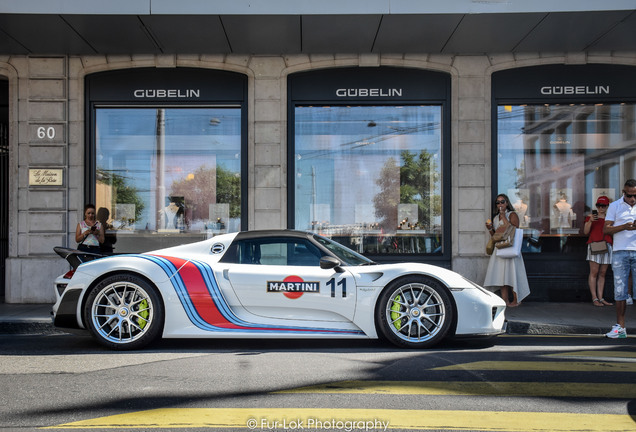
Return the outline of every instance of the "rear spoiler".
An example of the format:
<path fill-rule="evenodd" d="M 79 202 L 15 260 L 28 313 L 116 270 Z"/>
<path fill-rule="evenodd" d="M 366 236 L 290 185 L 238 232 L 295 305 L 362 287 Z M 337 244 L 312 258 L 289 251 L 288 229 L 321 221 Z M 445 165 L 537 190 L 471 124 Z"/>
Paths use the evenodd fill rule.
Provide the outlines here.
<path fill-rule="evenodd" d="M 101 258 L 107 255 L 87 252 L 69 248 L 63 247 L 53 247 L 54 251 L 60 256 L 68 261 L 74 271 L 81 264 L 85 262 Z"/>

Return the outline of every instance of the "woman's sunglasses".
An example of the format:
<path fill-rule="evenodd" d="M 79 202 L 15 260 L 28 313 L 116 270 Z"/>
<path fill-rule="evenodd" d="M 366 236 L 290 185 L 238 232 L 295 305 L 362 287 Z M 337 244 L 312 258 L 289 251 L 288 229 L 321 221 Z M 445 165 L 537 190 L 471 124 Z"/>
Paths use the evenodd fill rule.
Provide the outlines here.
<path fill-rule="evenodd" d="M 596 204 L 596 207 L 607 207 L 607 205 L 605 204 Z"/>
<path fill-rule="evenodd" d="M 506 201 L 504 200 L 498 200 L 494 203 L 499 204 L 506 204 Z"/>

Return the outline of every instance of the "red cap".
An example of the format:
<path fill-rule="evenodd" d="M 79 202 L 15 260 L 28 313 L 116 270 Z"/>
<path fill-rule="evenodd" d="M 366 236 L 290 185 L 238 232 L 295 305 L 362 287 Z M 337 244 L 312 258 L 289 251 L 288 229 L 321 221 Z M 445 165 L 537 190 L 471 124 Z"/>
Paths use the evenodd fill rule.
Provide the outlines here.
<path fill-rule="evenodd" d="M 610 200 L 609 199 L 607 196 L 599 196 L 597 199 L 596 204 L 601 204 L 608 205 L 610 204 Z"/>

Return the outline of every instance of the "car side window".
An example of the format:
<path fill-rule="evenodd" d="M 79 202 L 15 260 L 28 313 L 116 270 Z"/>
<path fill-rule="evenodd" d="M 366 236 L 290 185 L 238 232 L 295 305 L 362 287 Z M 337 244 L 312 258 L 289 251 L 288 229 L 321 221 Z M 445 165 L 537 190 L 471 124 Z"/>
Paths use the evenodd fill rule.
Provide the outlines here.
<path fill-rule="evenodd" d="M 261 245 L 262 249 L 262 255 L 261 264 L 266 265 L 287 265 L 286 243 L 279 242 L 266 243 Z"/>
<path fill-rule="evenodd" d="M 241 264 L 276 265 L 313 266 L 319 266 L 322 254 L 320 249 L 307 240 L 299 239 L 279 239 L 241 240 L 226 254 L 222 262 L 233 262 Z"/>
<path fill-rule="evenodd" d="M 295 242 L 290 249 L 287 262 L 288 265 L 307 266 L 319 266 L 320 264 L 321 253 L 314 245 L 308 242 Z"/>

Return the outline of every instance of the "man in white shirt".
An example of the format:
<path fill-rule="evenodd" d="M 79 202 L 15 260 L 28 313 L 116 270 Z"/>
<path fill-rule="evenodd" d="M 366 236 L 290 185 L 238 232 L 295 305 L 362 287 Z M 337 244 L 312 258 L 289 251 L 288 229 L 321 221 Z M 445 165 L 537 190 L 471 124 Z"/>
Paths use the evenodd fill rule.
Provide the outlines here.
<path fill-rule="evenodd" d="M 626 338 L 625 321 L 626 302 L 628 295 L 628 285 L 630 270 L 632 274 L 634 283 L 636 284 L 636 225 L 634 221 L 636 217 L 636 179 L 626 180 L 623 190 L 623 197 L 611 203 L 609 207 L 605 218 L 604 233 L 613 235 L 612 270 L 614 274 L 614 297 L 616 306 L 617 322 L 606 336 L 612 338 Z"/>

